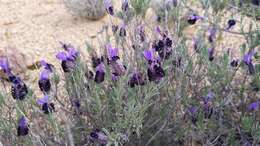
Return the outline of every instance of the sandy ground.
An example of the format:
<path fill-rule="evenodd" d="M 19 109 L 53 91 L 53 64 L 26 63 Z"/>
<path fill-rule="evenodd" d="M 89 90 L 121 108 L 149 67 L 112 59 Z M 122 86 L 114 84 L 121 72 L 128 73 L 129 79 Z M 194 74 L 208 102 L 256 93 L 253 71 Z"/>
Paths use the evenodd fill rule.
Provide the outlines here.
<path fill-rule="evenodd" d="M 24 64 L 28 65 L 43 58 L 53 63 L 53 62 L 57 63 L 57 60 L 55 58 L 55 54 L 60 48 L 59 41 L 61 41 L 73 44 L 77 47 L 84 48 L 86 39 L 95 34 L 103 25 L 107 20 L 107 16 L 97 21 L 93 21 L 79 18 L 71 14 L 65 6 L 62 0 L 0 0 L 0 48 L 8 51 L 12 53 L 21 52 L 25 59 L 21 58 Z"/>

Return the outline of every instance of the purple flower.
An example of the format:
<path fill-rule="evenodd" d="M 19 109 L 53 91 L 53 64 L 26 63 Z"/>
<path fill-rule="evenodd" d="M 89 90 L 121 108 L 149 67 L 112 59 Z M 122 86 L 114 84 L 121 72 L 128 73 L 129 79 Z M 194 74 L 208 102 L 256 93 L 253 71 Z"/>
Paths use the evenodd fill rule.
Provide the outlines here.
<path fill-rule="evenodd" d="M 244 55 L 243 59 L 244 63 L 248 65 L 252 63 L 252 59 L 256 52 L 255 50 L 251 50 L 246 54 Z"/>
<path fill-rule="evenodd" d="M 105 133 L 100 130 L 97 129 L 93 131 L 90 133 L 90 139 L 99 143 L 99 144 L 106 145 L 108 142 L 108 138 L 106 134 L 105 136 Z"/>
<path fill-rule="evenodd" d="M 115 33 L 116 33 L 118 29 L 118 25 L 112 25 L 112 32 Z"/>
<path fill-rule="evenodd" d="M 195 14 L 193 14 L 189 16 L 187 22 L 192 25 L 196 23 L 197 20 L 201 20 L 204 18 Z"/>
<path fill-rule="evenodd" d="M 160 64 L 160 60 L 154 57 L 154 51 L 155 53 L 154 49 L 149 49 L 151 50 L 145 50 L 143 53 L 144 56 L 147 61 L 148 61 L 149 65 L 148 70 L 147 68 L 147 73 L 149 81 L 153 81 L 158 82 L 165 76 L 165 72 L 164 71 Z"/>
<path fill-rule="evenodd" d="M 138 31 L 141 43 L 142 42 L 144 42 L 146 38 L 145 34 L 145 30 L 143 25 L 142 25 L 138 27 Z"/>
<path fill-rule="evenodd" d="M 108 14 L 110 14 L 112 17 L 114 14 L 114 10 L 111 0 L 104 0 L 104 5 Z"/>
<path fill-rule="evenodd" d="M 154 60 L 155 59 L 154 56 L 154 51 L 155 53 L 154 49 L 149 49 L 151 50 L 145 50 L 143 53 L 144 56 L 147 61 L 150 62 Z"/>
<path fill-rule="evenodd" d="M 214 59 L 214 50 L 216 50 L 212 47 L 213 48 L 209 48 L 208 51 L 208 55 L 209 61 L 213 61 Z"/>
<path fill-rule="evenodd" d="M 102 83 L 104 81 L 105 77 L 105 65 L 102 63 L 100 63 L 96 68 L 96 73 L 94 79 L 95 82 L 98 83 Z"/>
<path fill-rule="evenodd" d="M 147 73 L 149 81 L 155 81 L 157 84 L 165 75 L 165 73 L 163 69 L 159 63 L 155 62 L 153 62 L 153 64 L 152 62 L 147 70 Z"/>
<path fill-rule="evenodd" d="M 28 90 L 26 85 L 19 77 L 15 77 L 14 75 L 14 78 L 12 82 L 11 91 L 12 97 L 15 99 L 19 100 L 23 100 L 26 96 L 28 92 Z"/>
<path fill-rule="evenodd" d="M 127 11 L 129 8 L 129 0 L 122 0 L 122 7 L 121 7 L 123 11 Z"/>
<path fill-rule="evenodd" d="M 49 96 L 47 95 L 43 95 L 45 96 L 37 100 L 37 104 L 41 106 L 42 110 L 44 113 L 44 114 L 48 114 L 54 111 L 55 109 L 54 104 L 53 103 L 49 103 Z"/>
<path fill-rule="evenodd" d="M 25 117 L 23 115 L 19 120 L 18 122 L 17 133 L 18 136 L 26 136 L 29 132 L 29 126 L 27 121 Z"/>
<path fill-rule="evenodd" d="M 107 50 L 109 58 L 108 59 L 108 64 L 111 66 L 112 70 L 111 72 L 115 75 L 117 76 L 121 76 L 125 74 L 126 70 L 126 68 L 122 63 L 120 60 L 120 57 L 117 55 L 119 55 L 118 50 L 119 49 L 111 47 L 111 45 L 107 45 Z"/>
<path fill-rule="evenodd" d="M 49 77 L 49 73 L 51 73 L 47 70 L 43 70 L 41 73 L 40 78 L 38 81 L 38 85 L 41 91 L 45 93 L 49 92 L 51 88 L 51 83 Z"/>
<path fill-rule="evenodd" d="M 78 58 L 79 54 L 79 53 L 76 49 L 69 45 L 63 44 L 62 42 L 62 45 L 65 51 L 61 52 L 60 51 L 57 55 L 56 53 L 56 58 L 62 61 L 61 64 L 62 68 L 64 72 L 69 72 L 73 70 L 75 68 L 76 64 L 76 59 Z"/>
<path fill-rule="evenodd" d="M 212 101 L 213 97 L 213 92 L 211 91 L 209 91 L 207 95 L 202 97 L 202 99 L 205 105 L 206 104 L 207 104 Z"/>
<path fill-rule="evenodd" d="M 260 108 L 260 101 L 255 101 L 257 102 L 254 102 L 250 104 L 249 103 L 248 110 L 251 111 L 258 111 Z"/>
<path fill-rule="evenodd" d="M 75 67 L 76 63 L 75 65 L 75 61 L 69 60 L 72 58 L 69 58 L 67 54 L 65 52 L 61 52 L 57 54 L 56 57 L 58 59 L 62 61 L 61 64 L 62 68 L 64 72 L 68 72 L 72 71 Z"/>
<path fill-rule="evenodd" d="M 209 91 L 207 95 L 202 97 L 203 103 L 203 107 L 204 117 L 208 119 L 210 118 L 213 112 L 213 108 L 209 105 L 211 105 L 210 102 L 212 102 L 213 96 L 213 92 L 211 91 Z"/>
<path fill-rule="evenodd" d="M 198 108 L 195 106 L 189 106 L 187 109 L 186 113 L 187 113 L 191 120 L 194 125 L 197 121 L 198 115 Z"/>
<path fill-rule="evenodd" d="M 109 43 L 107 46 L 107 51 L 109 59 L 110 60 L 117 61 L 115 60 L 119 59 L 119 58 L 118 54 L 119 56 L 118 48 L 113 48 Z"/>
<path fill-rule="evenodd" d="M 134 87 L 140 85 L 142 86 L 145 85 L 145 80 L 143 74 L 139 72 L 135 73 L 134 73 L 131 77 L 128 83 L 129 86 L 133 88 Z"/>
<path fill-rule="evenodd" d="M 257 51 L 251 50 L 246 54 L 245 54 L 243 58 L 243 62 L 248 66 L 248 69 L 250 74 L 254 74 L 255 72 L 255 67 L 252 61 L 253 57 L 256 52 Z"/>
<path fill-rule="evenodd" d="M 119 31 L 119 36 L 124 37 L 126 36 L 126 25 L 124 24 L 122 24 Z"/>
<path fill-rule="evenodd" d="M 164 33 L 163 38 L 156 42 L 156 40 L 153 44 L 153 49 L 154 47 L 156 52 L 157 51 L 160 57 L 160 58 L 164 59 L 168 59 L 172 53 L 172 48 L 171 48 L 173 43 L 171 39 L 169 37 L 168 38 L 166 33 L 165 35 Z"/>
<path fill-rule="evenodd" d="M 216 27 L 211 27 L 209 30 L 209 34 L 208 39 L 210 43 L 213 43 L 215 41 L 216 37 L 216 31 L 217 31 Z"/>

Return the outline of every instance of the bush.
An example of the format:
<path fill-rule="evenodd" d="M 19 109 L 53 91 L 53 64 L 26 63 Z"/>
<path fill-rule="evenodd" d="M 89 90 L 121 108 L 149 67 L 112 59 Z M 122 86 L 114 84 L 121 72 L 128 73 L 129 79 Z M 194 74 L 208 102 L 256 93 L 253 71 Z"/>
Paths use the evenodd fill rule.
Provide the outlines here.
<path fill-rule="evenodd" d="M 41 61 L 41 74 L 38 84 L 43 94 L 43 98 L 36 99 L 35 95 L 25 83 L 11 71 L 6 60 L 2 59 L 0 65 L 8 77 L 9 84 L 3 81 L 2 92 L 0 96 L 1 115 L 0 120 L 1 135 L 0 140 L 7 145 L 124 145 L 256 145 L 260 144 L 259 111 L 260 107 L 259 82 L 260 78 L 259 53 L 259 40 L 260 32 L 256 21 L 252 21 L 249 28 L 244 27 L 244 21 L 248 20 L 243 12 L 236 14 L 238 18 L 231 18 L 223 23 L 223 17 L 229 9 L 230 13 L 234 13 L 230 6 L 234 4 L 226 0 L 218 1 L 209 0 L 185 1 L 171 0 L 161 4 L 166 8 L 157 13 L 160 18 L 157 27 L 144 17 L 149 6 L 149 0 L 133 0 L 129 1 L 123 1 L 122 8 L 117 13 L 110 1 L 105 2 L 105 7 L 111 18 L 116 17 L 122 20 L 122 25 L 110 24 L 99 33 L 101 48 L 95 48 L 87 43 L 86 47 L 90 55 L 87 62 L 73 46 L 62 43 L 64 51 L 55 55 L 61 62 L 61 67 L 63 71 L 63 76 L 49 63 Z M 246 42 L 241 44 L 236 50 L 241 50 L 242 58 L 233 58 L 230 50 L 219 52 L 219 42 L 223 32 L 245 37 Z M 197 27 L 198 31 L 194 34 L 193 39 L 189 39 L 183 32 L 188 27 Z M 203 13 L 196 13 L 193 6 L 203 9 Z M 6 87 L 12 85 L 12 95 L 15 101 L 10 98 L 11 94 Z M 194 45 L 188 45 L 191 40 Z M 104 50 L 99 53 L 95 50 Z"/>

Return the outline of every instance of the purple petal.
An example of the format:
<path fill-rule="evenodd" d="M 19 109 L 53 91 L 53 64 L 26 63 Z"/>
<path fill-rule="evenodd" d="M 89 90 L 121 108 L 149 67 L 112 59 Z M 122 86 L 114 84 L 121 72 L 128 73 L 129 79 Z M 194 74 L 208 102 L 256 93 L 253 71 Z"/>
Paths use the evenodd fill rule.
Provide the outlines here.
<path fill-rule="evenodd" d="M 79 54 L 79 52 L 75 49 L 71 47 L 70 46 L 67 50 L 70 56 L 74 57 L 75 59 Z"/>
<path fill-rule="evenodd" d="M 260 106 L 260 101 L 255 101 L 257 102 L 254 102 L 250 104 L 249 103 L 248 110 L 252 111 L 257 110 L 259 110 Z"/>
<path fill-rule="evenodd" d="M 192 106 L 188 107 L 188 111 L 192 114 L 195 114 L 197 111 L 198 110 L 196 106 Z"/>
<path fill-rule="evenodd" d="M 250 51 L 246 54 L 244 55 L 243 60 L 246 64 L 250 64 L 252 61 L 252 59 L 254 55 L 256 52 L 257 51 L 252 50 Z"/>
<path fill-rule="evenodd" d="M 143 53 L 144 56 L 147 61 L 150 61 L 154 59 L 154 57 L 153 52 L 154 54 L 153 50 L 145 50 Z"/>
<path fill-rule="evenodd" d="M 5 72 L 9 72 L 10 70 L 9 64 L 7 58 L 3 58 L 1 59 L 0 60 L 0 66 L 4 71 Z"/>
<path fill-rule="evenodd" d="M 23 115 L 19 120 L 19 126 L 22 127 L 26 127 L 27 125 L 27 121 L 25 117 Z"/>
<path fill-rule="evenodd" d="M 48 63 L 44 60 L 41 60 L 40 63 L 42 66 L 46 67 Z"/>
<path fill-rule="evenodd" d="M 161 34 L 161 30 L 159 26 L 156 27 L 156 32 L 160 34 Z"/>
<path fill-rule="evenodd" d="M 104 0 L 104 2 L 105 8 L 109 8 L 111 5 L 111 1 L 109 0 Z"/>
<path fill-rule="evenodd" d="M 103 72 L 105 72 L 105 65 L 102 63 L 101 63 L 96 67 L 96 71 Z"/>
<path fill-rule="evenodd" d="M 67 60 L 67 54 L 65 52 L 61 52 L 57 54 L 56 57 L 58 59 L 62 61 Z"/>
<path fill-rule="evenodd" d="M 45 103 L 47 103 L 49 99 L 49 96 L 45 95 L 45 96 L 37 100 L 37 104 L 41 106 Z"/>
<path fill-rule="evenodd" d="M 206 104 L 212 100 L 213 98 L 213 92 L 211 91 L 209 91 L 207 95 L 208 96 L 202 97 L 204 102 L 204 104 Z"/>
<path fill-rule="evenodd" d="M 107 46 L 108 55 L 110 59 L 116 56 L 118 56 L 118 49 L 117 48 L 113 48 L 110 44 L 108 45 Z"/>
<path fill-rule="evenodd" d="M 43 70 L 40 75 L 40 79 L 49 79 L 49 74 L 51 73 L 47 70 Z"/>

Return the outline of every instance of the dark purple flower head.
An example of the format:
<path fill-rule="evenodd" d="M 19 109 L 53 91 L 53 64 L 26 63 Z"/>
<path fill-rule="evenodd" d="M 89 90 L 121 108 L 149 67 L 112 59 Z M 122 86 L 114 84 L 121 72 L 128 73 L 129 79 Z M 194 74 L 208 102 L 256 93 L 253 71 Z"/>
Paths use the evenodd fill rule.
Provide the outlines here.
<path fill-rule="evenodd" d="M 123 24 L 120 26 L 119 35 L 119 36 L 124 37 L 127 35 L 126 32 L 126 26 L 127 25 Z"/>
<path fill-rule="evenodd" d="M 149 81 L 153 81 L 157 83 L 165 76 L 165 73 L 163 69 L 159 63 L 153 62 L 154 63 L 150 64 L 148 70 L 147 68 L 147 73 Z"/>
<path fill-rule="evenodd" d="M 233 67 L 237 67 L 239 63 L 239 60 L 235 60 L 235 59 L 231 61 L 230 65 Z"/>
<path fill-rule="evenodd" d="M 118 25 L 112 25 L 112 32 L 115 33 L 116 33 L 118 29 Z"/>
<path fill-rule="evenodd" d="M 79 99 L 75 99 L 74 101 L 73 99 L 73 106 L 75 106 L 78 110 L 81 106 L 81 104 Z"/>
<path fill-rule="evenodd" d="M 12 82 L 11 91 L 12 97 L 15 99 L 19 100 L 23 100 L 26 96 L 28 92 L 27 86 L 26 85 L 19 77 L 15 77 Z"/>
<path fill-rule="evenodd" d="M 51 85 L 49 77 L 51 72 L 53 71 L 52 67 L 47 63 L 45 61 L 41 61 L 41 65 L 42 64 L 44 65 L 44 69 L 42 71 L 40 75 L 40 79 L 38 80 L 38 84 L 41 91 L 45 93 L 49 92 L 51 88 Z"/>
<path fill-rule="evenodd" d="M 194 125 L 197 121 L 198 112 L 198 108 L 195 106 L 189 106 L 187 109 L 186 113 L 187 113 L 191 120 Z"/>
<path fill-rule="evenodd" d="M 189 16 L 187 22 L 192 25 L 196 23 L 197 20 L 201 20 L 204 18 L 195 14 L 193 14 Z"/>
<path fill-rule="evenodd" d="M 251 0 L 251 3 L 254 5 L 259 6 L 260 4 L 260 0 Z"/>
<path fill-rule="evenodd" d="M 103 56 L 99 57 L 92 56 L 91 61 L 92 59 L 92 64 L 93 68 L 95 68 L 100 64 L 104 62 L 104 57 Z"/>
<path fill-rule="evenodd" d="M 95 82 L 98 83 L 102 83 L 104 81 L 105 77 L 105 65 L 102 63 L 100 63 L 96 68 L 96 73 L 94 79 Z"/>
<path fill-rule="evenodd" d="M 99 144 L 106 145 L 108 142 L 108 138 L 106 134 L 100 130 L 97 129 L 93 131 L 90 133 L 90 139 L 99 143 Z"/>
<path fill-rule="evenodd" d="M 27 120 L 23 115 L 19 120 L 18 122 L 17 133 L 18 136 L 26 136 L 29 132 L 29 126 Z"/>
<path fill-rule="evenodd" d="M 146 38 L 144 26 L 142 25 L 138 27 L 138 31 L 141 43 L 142 42 L 144 42 Z"/>
<path fill-rule="evenodd" d="M 209 33 L 208 40 L 211 44 L 212 43 L 214 42 L 216 38 L 216 34 L 217 30 L 216 27 L 212 27 L 209 29 Z"/>
<path fill-rule="evenodd" d="M 104 0 L 104 5 L 108 14 L 110 14 L 112 17 L 114 14 L 114 10 L 111 0 Z"/>
<path fill-rule="evenodd" d="M 202 97 L 202 99 L 205 105 L 206 104 L 207 104 L 212 101 L 213 97 L 213 92 L 211 91 L 209 91 L 207 95 Z"/>
<path fill-rule="evenodd" d="M 227 30 L 231 29 L 232 27 L 236 25 L 236 21 L 234 19 L 230 19 L 230 21 L 229 19 L 227 23 L 228 25 L 226 29 Z"/>
<path fill-rule="evenodd" d="M 258 111 L 260 108 L 260 101 L 255 101 L 257 102 L 254 102 L 250 104 L 249 103 L 248 110 L 251 111 Z"/>
<path fill-rule="evenodd" d="M 128 83 L 130 87 L 134 87 L 140 85 L 142 86 L 145 85 L 145 81 L 144 76 L 142 73 L 138 72 L 136 73 L 134 73 L 131 77 Z"/>
<path fill-rule="evenodd" d="M 122 7 L 121 7 L 123 11 L 127 11 L 129 8 L 129 0 L 122 0 Z"/>
<path fill-rule="evenodd" d="M 216 50 L 212 47 L 213 48 L 209 48 L 208 51 L 208 55 L 209 61 L 213 61 L 214 59 L 214 50 Z"/>
<path fill-rule="evenodd" d="M 157 58 L 155 58 L 154 53 L 155 52 L 154 49 L 149 49 L 151 50 L 145 50 L 143 53 L 146 60 L 148 61 L 149 65 L 148 70 L 147 68 L 147 73 L 149 81 L 153 81 L 157 82 L 161 80 L 165 75 L 165 73 L 163 69 L 160 64 L 160 60 Z"/>

